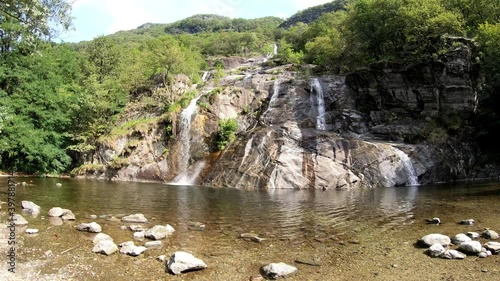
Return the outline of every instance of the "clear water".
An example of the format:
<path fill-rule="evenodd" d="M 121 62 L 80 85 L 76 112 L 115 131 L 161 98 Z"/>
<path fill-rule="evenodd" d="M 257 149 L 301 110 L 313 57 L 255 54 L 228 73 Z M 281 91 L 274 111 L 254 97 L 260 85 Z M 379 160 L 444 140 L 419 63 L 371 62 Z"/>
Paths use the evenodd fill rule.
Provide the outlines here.
<path fill-rule="evenodd" d="M 500 183 L 395 187 L 391 188 L 317 191 L 295 190 L 251 191 L 190 186 L 174 186 L 157 183 L 142 183 L 68 179 L 18 178 L 18 182 L 29 182 L 29 186 L 17 186 L 16 198 L 18 212 L 22 200 L 31 200 L 42 207 L 41 214 L 34 219 L 25 214 L 30 226 L 41 230 L 37 236 L 20 235 L 19 263 L 26 263 L 25 271 L 32 265 L 27 262 L 41 258 L 48 265 L 37 268 L 34 273 L 41 271 L 39 280 L 53 280 L 51 274 L 72 273 L 75 281 L 90 278 L 88 267 L 91 267 L 96 280 L 131 280 L 129 275 L 133 273 L 133 280 L 142 280 L 146 273 L 151 281 L 174 277 L 166 274 L 163 265 L 155 261 L 155 257 L 162 254 L 169 255 L 178 250 L 190 251 L 209 264 L 211 269 L 185 275 L 186 280 L 245 280 L 259 272 L 259 267 L 266 262 L 286 262 L 293 265 L 295 258 L 318 258 L 326 265 L 319 267 L 302 266 L 294 280 L 367 280 L 373 277 L 373 272 L 378 272 L 389 280 L 404 280 L 405 270 L 421 272 L 421 266 L 429 266 L 429 258 L 411 244 L 424 235 L 436 232 L 451 235 L 468 231 L 480 231 L 487 227 L 498 231 L 500 227 L 498 203 L 500 199 Z M 176 230 L 173 236 L 165 240 L 161 248 L 148 250 L 142 257 L 133 258 L 118 254 L 107 257 L 91 253 L 93 235 L 73 230 L 77 223 L 90 222 L 89 215 L 111 215 L 141 213 L 151 220 L 145 226 L 170 223 Z M 468 280 L 477 280 L 480 275 L 482 280 L 495 280 L 497 256 L 477 262 L 473 257 L 459 263 L 475 269 Z M 120 230 L 121 222 L 99 218 L 94 220 L 103 226 L 103 232 L 112 236 L 117 244 L 132 239 L 132 231 Z M 46 219 L 47 211 L 54 206 L 71 209 L 77 217 L 77 222 L 54 226 Z M 436 261 L 444 274 L 455 275 L 457 262 Z M 247 242 L 237 238 L 241 233 L 255 233 L 266 240 L 262 243 Z M 189 230 L 189 222 L 202 222 L 207 226 L 204 231 Z M 425 224 L 425 218 L 439 217 L 443 223 L 439 226 Z M 476 226 L 465 226 L 457 224 L 461 219 L 476 219 Z M 433 271 L 423 271 L 424 280 L 433 280 Z M 50 249 L 55 255 L 52 259 L 45 259 L 43 253 Z M 6 188 L 0 190 L 0 200 L 7 201 Z M 490 268 L 491 276 L 482 274 L 481 268 Z M 7 186 L 6 178 L 0 178 L 0 186 Z M 352 240 L 359 241 L 360 245 L 347 243 Z M 398 271 L 394 271 L 392 264 L 398 264 Z M 63 187 L 55 187 L 59 181 Z M 342 274 L 337 268 L 343 268 Z"/>

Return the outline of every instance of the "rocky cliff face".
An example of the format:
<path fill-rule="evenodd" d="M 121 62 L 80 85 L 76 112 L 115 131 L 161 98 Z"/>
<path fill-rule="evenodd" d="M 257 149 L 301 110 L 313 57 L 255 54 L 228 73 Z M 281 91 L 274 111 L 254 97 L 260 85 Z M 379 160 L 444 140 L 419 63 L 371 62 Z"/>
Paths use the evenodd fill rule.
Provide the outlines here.
<path fill-rule="evenodd" d="M 165 133 L 165 124 L 159 122 L 140 136 L 134 147 L 130 147 L 131 136 L 116 140 L 112 146 L 103 146 L 99 154 L 103 163 L 109 162 L 113 155 L 123 155 L 123 150 L 129 149 L 127 164 L 114 170 L 110 169 L 97 176 L 120 180 L 142 180 L 177 181 L 181 172 L 179 161 L 186 161 L 188 168 L 183 177 L 191 179 L 190 184 L 196 184 L 251 189 L 291 188 L 296 189 L 324 189 L 406 185 L 420 183 L 440 182 L 471 177 L 478 152 L 475 146 L 462 141 L 459 133 L 453 134 L 453 120 L 465 120 L 474 113 L 477 100 L 475 92 L 475 79 L 470 50 L 461 48 L 442 57 L 441 62 L 403 67 L 395 64 L 378 64 L 345 76 L 306 77 L 291 66 L 263 69 L 255 60 L 234 62 L 232 72 L 217 83 L 211 80 L 200 90 L 201 96 L 197 102 L 198 108 L 192 116 L 187 140 L 176 137 L 169 140 Z M 221 152 L 217 152 L 213 142 L 218 129 L 217 121 L 226 118 L 235 118 L 239 125 L 237 140 Z M 187 156 L 179 152 L 189 143 Z"/>

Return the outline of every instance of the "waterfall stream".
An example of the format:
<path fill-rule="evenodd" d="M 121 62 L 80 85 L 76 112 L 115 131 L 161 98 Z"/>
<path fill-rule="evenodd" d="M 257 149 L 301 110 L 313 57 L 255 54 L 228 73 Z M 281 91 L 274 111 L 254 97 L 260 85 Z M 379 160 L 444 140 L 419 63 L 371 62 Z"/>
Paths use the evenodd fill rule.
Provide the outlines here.
<path fill-rule="evenodd" d="M 207 71 L 206 70 L 203 74 L 202 79 L 203 82 L 206 82 L 208 80 L 209 72 Z"/>
<path fill-rule="evenodd" d="M 188 178 L 194 175 L 189 175 L 188 166 L 189 168 L 190 152 L 190 133 L 192 118 L 197 110 L 197 102 L 201 95 L 192 100 L 188 106 L 181 112 L 180 117 L 180 132 L 179 136 L 180 150 L 180 154 L 178 159 L 178 163 L 179 173 L 174 179 L 173 183 L 178 184 L 184 184 L 189 185 L 193 183 L 196 178 Z"/>
<path fill-rule="evenodd" d="M 311 87 L 311 92 L 316 92 L 317 107 L 316 128 L 316 129 L 321 130 L 326 130 L 326 123 L 325 116 L 324 116 L 326 111 L 325 109 L 325 105 L 323 89 L 320 82 L 318 78 L 313 78 L 310 83 Z"/>
<path fill-rule="evenodd" d="M 278 98 L 280 90 L 281 84 L 281 83 L 277 78 L 274 82 L 273 89 L 273 93 L 270 99 L 270 101 L 268 107 L 264 113 L 261 115 L 265 118 L 267 113 L 269 112 L 271 108 L 276 106 L 276 101 Z"/>
<path fill-rule="evenodd" d="M 395 152 L 403 163 L 404 169 L 406 171 L 407 177 L 407 185 L 412 186 L 419 185 L 418 178 L 415 169 L 411 160 L 407 154 L 399 149 L 395 147 L 393 147 L 393 148 Z"/>

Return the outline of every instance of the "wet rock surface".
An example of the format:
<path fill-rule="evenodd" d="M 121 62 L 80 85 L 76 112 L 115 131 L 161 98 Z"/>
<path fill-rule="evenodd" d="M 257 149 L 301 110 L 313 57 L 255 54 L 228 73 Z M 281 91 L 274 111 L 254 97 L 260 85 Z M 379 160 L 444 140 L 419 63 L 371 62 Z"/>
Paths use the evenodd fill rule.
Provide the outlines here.
<path fill-rule="evenodd" d="M 186 252 L 178 251 L 171 256 L 167 262 L 166 266 L 167 266 L 169 272 L 175 275 L 191 271 L 199 270 L 207 268 L 207 265 L 201 260 L 195 257 L 191 254 Z"/>

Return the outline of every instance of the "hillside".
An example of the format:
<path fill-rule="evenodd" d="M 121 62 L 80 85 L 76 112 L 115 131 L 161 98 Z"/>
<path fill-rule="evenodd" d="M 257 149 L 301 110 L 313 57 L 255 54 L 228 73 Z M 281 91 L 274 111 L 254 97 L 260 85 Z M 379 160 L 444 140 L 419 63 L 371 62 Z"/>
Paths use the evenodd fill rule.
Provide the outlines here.
<path fill-rule="evenodd" d="M 280 24 L 278 27 L 287 29 L 292 26 L 300 22 L 308 24 L 316 20 L 322 15 L 326 13 L 333 12 L 340 10 L 345 9 L 345 5 L 348 0 L 336 0 L 322 5 L 314 6 L 310 8 L 300 11 L 293 15 L 285 21 Z"/>

